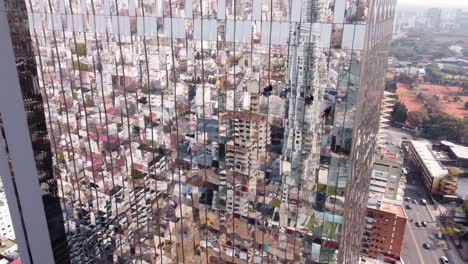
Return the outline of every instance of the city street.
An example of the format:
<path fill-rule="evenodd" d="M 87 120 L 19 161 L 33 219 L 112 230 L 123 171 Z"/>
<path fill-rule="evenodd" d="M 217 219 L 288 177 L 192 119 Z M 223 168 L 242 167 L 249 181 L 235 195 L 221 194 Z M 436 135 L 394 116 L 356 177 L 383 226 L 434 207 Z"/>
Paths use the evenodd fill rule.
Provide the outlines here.
<path fill-rule="evenodd" d="M 401 256 L 405 264 L 433 264 L 440 263 L 440 257 L 445 256 L 449 259 L 449 263 L 463 263 L 454 249 L 448 251 L 447 240 L 438 239 L 435 235 L 438 233 L 439 228 L 436 222 L 435 216 L 431 216 L 427 207 L 419 203 L 421 199 L 430 200 L 426 197 L 421 197 L 417 195 L 417 190 L 423 186 L 410 184 L 406 184 L 405 197 L 410 197 L 412 201 L 404 202 L 405 210 L 408 218 L 403 245 L 402 254 Z M 415 222 L 427 221 L 427 227 L 417 227 Z M 424 248 L 423 249 L 423 243 L 429 243 L 432 247 L 431 251 Z M 406 209 L 406 205 L 411 205 L 411 209 Z M 412 199 L 417 201 L 417 203 L 413 203 Z"/>
<path fill-rule="evenodd" d="M 387 134 L 387 136 L 386 141 L 396 146 L 401 146 L 402 141 L 405 140 L 409 140 L 413 138 L 411 134 L 411 132 L 407 131 L 397 128 L 391 127 L 389 127 L 384 130 Z"/>

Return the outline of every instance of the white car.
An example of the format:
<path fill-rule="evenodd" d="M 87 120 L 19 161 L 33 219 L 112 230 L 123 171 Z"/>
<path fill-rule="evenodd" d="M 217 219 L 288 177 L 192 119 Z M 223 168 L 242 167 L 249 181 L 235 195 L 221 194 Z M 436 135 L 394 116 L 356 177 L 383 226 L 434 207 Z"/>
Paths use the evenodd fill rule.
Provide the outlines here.
<path fill-rule="evenodd" d="M 449 264 L 449 262 L 447 258 L 448 257 L 443 256 L 440 258 L 440 262 L 443 264 Z"/>

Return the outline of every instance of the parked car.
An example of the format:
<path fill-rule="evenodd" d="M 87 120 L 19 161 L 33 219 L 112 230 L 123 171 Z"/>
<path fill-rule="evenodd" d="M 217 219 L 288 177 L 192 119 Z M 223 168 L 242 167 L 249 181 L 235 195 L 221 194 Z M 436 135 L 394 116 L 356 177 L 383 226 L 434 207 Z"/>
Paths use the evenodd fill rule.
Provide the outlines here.
<path fill-rule="evenodd" d="M 414 198 L 412 201 L 415 205 L 417 202 Z"/>
<path fill-rule="evenodd" d="M 444 237 L 442 233 L 437 233 L 436 236 L 436 238 L 441 239 L 445 238 Z"/>
<path fill-rule="evenodd" d="M 428 243 L 424 243 L 423 245 L 423 249 L 424 248 L 428 250 L 432 249 L 432 246 Z"/>
<path fill-rule="evenodd" d="M 421 227 L 421 226 L 420 222 L 415 222 L 415 224 L 417 227 Z"/>
<path fill-rule="evenodd" d="M 411 198 L 409 197 L 405 197 L 404 200 L 407 201 L 411 201 Z"/>
<path fill-rule="evenodd" d="M 443 255 L 440 259 L 440 262 L 443 264 L 449 264 L 448 258 L 444 256 Z"/>
<path fill-rule="evenodd" d="M 421 203 L 422 205 L 426 205 L 427 203 L 428 202 L 424 199 L 421 199 Z"/>
<path fill-rule="evenodd" d="M 422 221 L 421 224 L 423 227 L 427 227 L 427 222 L 426 221 Z"/>
<path fill-rule="evenodd" d="M 406 209 L 412 209 L 412 208 L 408 203 L 406 206 Z"/>

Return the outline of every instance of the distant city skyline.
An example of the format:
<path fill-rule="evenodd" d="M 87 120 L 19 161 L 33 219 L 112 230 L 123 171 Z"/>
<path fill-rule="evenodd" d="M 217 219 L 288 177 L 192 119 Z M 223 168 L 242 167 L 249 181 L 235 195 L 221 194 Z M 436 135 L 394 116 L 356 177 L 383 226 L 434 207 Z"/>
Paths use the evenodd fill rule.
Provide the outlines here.
<path fill-rule="evenodd" d="M 422 6 L 433 7 L 450 8 L 454 8 L 459 7 L 468 8 L 468 2 L 461 0 L 399 0 L 398 2 L 398 6 Z"/>

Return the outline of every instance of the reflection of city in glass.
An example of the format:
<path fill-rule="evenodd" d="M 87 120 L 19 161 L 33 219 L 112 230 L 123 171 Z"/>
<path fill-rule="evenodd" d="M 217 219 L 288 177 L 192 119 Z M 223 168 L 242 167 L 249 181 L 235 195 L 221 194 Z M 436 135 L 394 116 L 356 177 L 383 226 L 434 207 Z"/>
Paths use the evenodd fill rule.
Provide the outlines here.
<path fill-rule="evenodd" d="M 376 135 L 386 62 L 385 50 L 392 29 L 395 0 L 255 0 L 251 1 L 219 0 L 80 0 L 29 0 L 24 5 L 7 0 L 6 13 L 9 17 L 13 42 L 19 41 L 14 16 L 27 8 L 27 21 L 37 68 L 37 80 L 43 99 L 47 128 L 51 144 L 53 173 L 56 178 L 71 263 L 224 263 L 228 262 L 279 263 L 357 263 L 370 174 Z"/>

